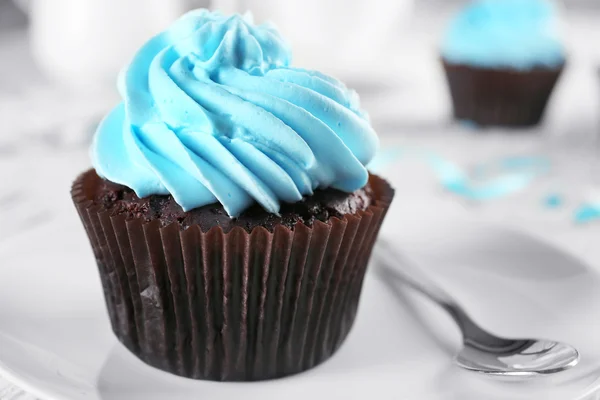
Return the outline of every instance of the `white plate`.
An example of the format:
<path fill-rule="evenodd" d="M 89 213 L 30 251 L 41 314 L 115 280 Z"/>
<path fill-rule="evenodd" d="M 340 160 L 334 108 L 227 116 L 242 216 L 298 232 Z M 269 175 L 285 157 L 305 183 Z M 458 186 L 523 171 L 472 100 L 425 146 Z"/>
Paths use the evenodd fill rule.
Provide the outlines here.
<path fill-rule="evenodd" d="M 600 372 L 600 279 L 593 270 L 575 259 L 533 238 L 507 230 L 451 218 L 425 217 L 428 213 L 401 206 L 407 199 L 400 196 L 384 228 L 384 235 L 393 238 L 409 257 L 431 269 L 449 291 L 456 294 L 476 320 L 495 332 L 507 335 L 545 337 L 566 341 L 578 347 L 582 354 L 580 366 L 553 379 L 503 382 L 460 370 L 452 364 L 451 357 L 459 342 L 458 330 L 442 312 L 407 289 L 392 290 L 369 272 L 356 324 L 347 341 L 332 359 L 314 370 L 290 378 L 260 383 L 236 384 L 193 381 L 169 375 L 147 366 L 128 353 L 112 336 L 91 251 L 74 210 L 62 206 L 61 215 L 51 223 L 1 242 L 0 250 L 0 373 L 42 399 L 138 400 L 219 399 L 242 398 L 246 400 L 280 398 L 283 392 L 286 399 L 327 398 L 362 399 L 366 398 L 431 400 L 438 399 L 478 400 L 483 399 L 583 399 L 595 390 Z"/>

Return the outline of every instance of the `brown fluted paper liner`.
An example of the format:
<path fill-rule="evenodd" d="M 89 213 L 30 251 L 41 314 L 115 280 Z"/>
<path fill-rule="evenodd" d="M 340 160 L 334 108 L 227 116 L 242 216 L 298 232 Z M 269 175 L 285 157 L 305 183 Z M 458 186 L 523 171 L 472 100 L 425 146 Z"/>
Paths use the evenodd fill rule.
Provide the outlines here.
<path fill-rule="evenodd" d="M 552 92 L 561 74 L 564 67 L 553 69 L 545 69 L 539 68 L 528 71 L 521 71 L 506 69 L 492 69 L 471 67 L 466 65 L 453 64 L 443 61 L 444 68 L 450 89 L 452 100 L 454 117 L 459 120 L 468 120 L 482 126 L 493 126 L 524 127 L 537 125 L 541 120 Z"/>
<path fill-rule="evenodd" d="M 93 183 L 83 174 L 73 185 L 72 196 L 91 243 L 97 262 L 113 331 L 121 342 L 144 362 L 157 368 L 190 378 L 225 381 L 244 381 L 270 379 L 304 371 L 326 360 L 337 350 L 346 337 L 354 321 L 367 264 L 382 221 L 395 193 L 383 179 L 373 175 L 369 178 L 376 202 L 366 210 L 324 223 L 317 220 L 311 228 L 299 222 L 292 230 L 278 224 L 271 233 L 260 226 L 249 233 L 240 227 L 225 233 L 219 226 L 203 233 L 197 225 L 182 231 L 177 223 L 162 227 L 158 220 L 147 223 L 139 219 L 130 219 L 101 210 L 92 203 Z"/>

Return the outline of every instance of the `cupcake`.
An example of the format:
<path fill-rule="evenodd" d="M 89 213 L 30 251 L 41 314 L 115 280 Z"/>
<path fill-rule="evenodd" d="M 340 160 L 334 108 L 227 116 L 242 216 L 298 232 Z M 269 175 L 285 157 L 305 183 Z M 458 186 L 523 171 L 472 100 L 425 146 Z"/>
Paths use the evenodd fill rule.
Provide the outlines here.
<path fill-rule="evenodd" d="M 365 166 L 374 157 L 379 141 L 359 103 L 357 95 L 335 79 L 318 72 L 292 67 L 290 50 L 272 25 L 254 25 L 250 16 L 227 16 L 199 9 L 185 15 L 164 32 L 147 41 L 118 79 L 123 101 L 110 112 L 99 126 L 91 150 L 93 168 L 80 175 L 73 184 L 72 196 L 95 254 L 112 328 L 119 341 L 144 362 L 159 369 L 190 378 L 227 381 L 245 381 L 275 378 L 301 372 L 323 362 L 339 348 L 354 322 L 368 259 L 394 192 L 386 181 L 368 172 Z"/>
<path fill-rule="evenodd" d="M 566 55 L 561 39 L 557 13 L 553 4 L 543 0 L 479 0 L 471 3 L 458 13 L 451 22 L 442 43 L 441 56 L 449 85 L 453 106 L 453 112 L 456 119 L 470 121 L 483 126 L 495 125 L 502 126 L 531 126 L 539 123 L 555 85 L 565 65 Z"/>

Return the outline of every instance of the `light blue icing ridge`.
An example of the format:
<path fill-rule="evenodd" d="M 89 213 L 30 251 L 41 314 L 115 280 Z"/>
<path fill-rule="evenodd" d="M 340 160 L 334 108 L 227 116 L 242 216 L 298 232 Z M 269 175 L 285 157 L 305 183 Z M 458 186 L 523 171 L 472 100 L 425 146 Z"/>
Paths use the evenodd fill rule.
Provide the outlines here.
<path fill-rule="evenodd" d="M 197 10 L 184 15 L 166 31 L 149 40 L 138 52 L 119 78 L 119 88 L 123 101 L 103 121 L 97 130 L 91 150 L 93 164 L 99 176 L 131 188 L 141 197 L 170 194 L 185 211 L 217 202 L 234 218 L 255 202 L 271 213 L 278 213 L 282 202 L 297 202 L 318 188 L 331 188 L 351 192 L 363 187 L 369 178 L 366 166 L 374 156 L 378 146 L 378 138 L 361 108 L 357 94 L 335 79 L 315 71 L 297 68 L 291 65 L 292 52 L 274 27 L 268 24 L 255 25 L 249 15 L 228 17 L 216 12 Z"/>
<path fill-rule="evenodd" d="M 441 55 L 447 62 L 486 68 L 507 68 L 526 70 L 536 67 L 557 68 L 565 62 L 565 49 L 563 43 L 559 18 L 555 4 L 547 0 L 480 0 L 472 2 L 461 10 L 451 21 L 441 44 Z"/>

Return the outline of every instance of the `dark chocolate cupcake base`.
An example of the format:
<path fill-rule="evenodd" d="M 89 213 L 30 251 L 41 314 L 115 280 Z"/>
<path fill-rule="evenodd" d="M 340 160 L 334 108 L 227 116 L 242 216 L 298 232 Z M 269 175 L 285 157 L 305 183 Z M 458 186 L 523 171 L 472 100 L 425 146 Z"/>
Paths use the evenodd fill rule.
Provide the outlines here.
<path fill-rule="evenodd" d="M 564 67 L 552 69 L 548 68 L 537 68 L 527 71 L 521 71 L 509 69 L 501 69 L 480 68 L 459 64 L 454 64 L 442 61 L 449 85 L 452 99 L 454 117 L 459 120 L 471 121 L 481 126 L 493 126 L 524 127 L 537 125 L 541 120 L 552 92 L 561 74 Z"/>
<path fill-rule="evenodd" d="M 329 204 L 322 207 L 332 213 L 323 222 L 318 218 L 297 221 L 291 227 L 282 222 L 268 226 L 238 226 L 202 228 L 200 223 L 185 224 L 176 218 L 167 224 L 161 218 L 151 219 L 145 213 L 119 212 L 122 208 L 107 209 L 96 197 L 99 182 L 95 173 L 89 171 L 76 180 L 72 189 L 72 196 L 92 245 L 99 269 L 113 331 L 121 342 L 144 362 L 166 371 L 190 378 L 223 381 L 245 381 L 271 379 L 301 372 L 323 362 L 337 350 L 347 336 L 355 318 L 367 263 L 381 224 L 394 193 L 385 181 L 375 176 L 370 177 L 368 198 L 370 205 L 357 205 L 354 212 L 335 216 L 339 210 Z"/>

